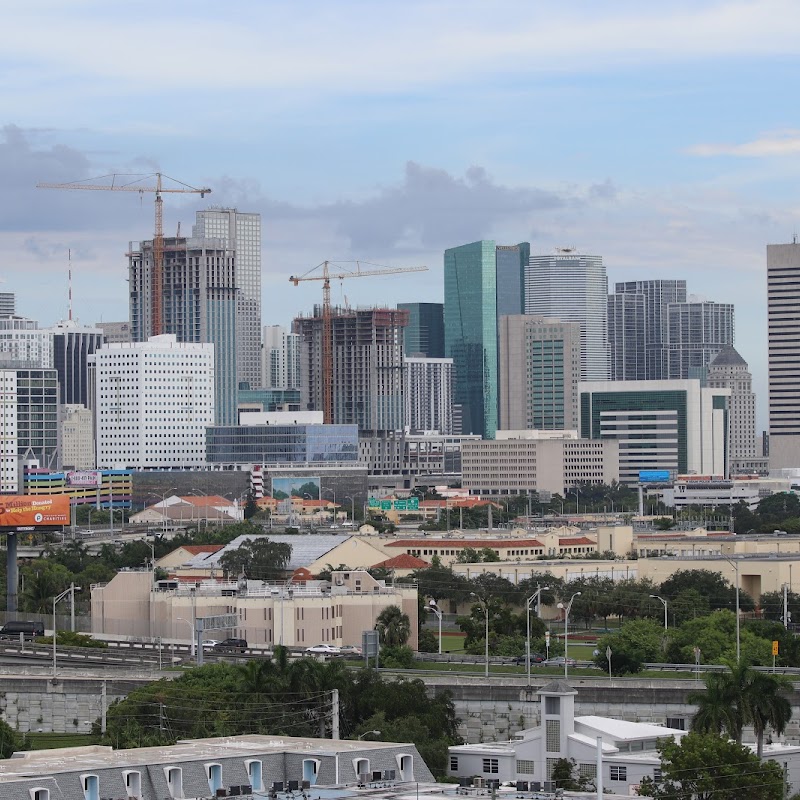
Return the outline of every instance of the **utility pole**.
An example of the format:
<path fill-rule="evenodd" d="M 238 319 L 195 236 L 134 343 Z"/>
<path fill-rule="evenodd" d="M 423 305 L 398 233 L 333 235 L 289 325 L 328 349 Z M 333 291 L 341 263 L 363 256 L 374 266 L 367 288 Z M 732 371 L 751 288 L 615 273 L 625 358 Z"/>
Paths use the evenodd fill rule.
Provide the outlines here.
<path fill-rule="evenodd" d="M 332 692 L 331 719 L 332 739 L 336 740 L 340 739 L 340 714 L 339 693 L 339 689 L 333 689 Z"/>
<path fill-rule="evenodd" d="M 105 735 L 107 728 L 107 683 L 103 679 L 101 689 L 101 733 Z"/>

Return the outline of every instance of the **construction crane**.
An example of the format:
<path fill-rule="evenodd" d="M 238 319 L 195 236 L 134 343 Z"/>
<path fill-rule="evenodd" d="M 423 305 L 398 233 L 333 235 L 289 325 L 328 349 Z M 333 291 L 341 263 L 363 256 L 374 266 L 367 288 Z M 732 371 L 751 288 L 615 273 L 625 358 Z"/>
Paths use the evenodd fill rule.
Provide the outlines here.
<path fill-rule="evenodd" d="M 36 183 L 37 188 L 81 190 L 120 191 L 144 193 L 155 193 L 155 229 L 153 243 L 153 267 L 151 281 L 152 312 L 151 317 L 151 335 L 160 335 L 163 331 L 163 312 L 162 308 L 164 257 L 163 210 L 162 193 L 187 193 L 200 194 L 201 198 L 212 191 L 209 187 L 196 188 L 158 172 L 150 174 L 125 174 L 115 173 L 85 180 L 67 183 Z M 174 183 L 179 184 L 179 188 L 162 186 L 162 178 L 166 178 Z M 155 185 L 144 185 L 140 182 L 155 178 Z M 90 181 L 101 181 L 110 179 L 110 183 L 94 183 Z"/>
<path fill-rule="evenodd" d="M 292 276 L 288 279 L 296 286 L 305 281 L 323 281 L 322 326 L 322 375 L 323 419 L 325 423 L 333 423 L 333 366 L 332 317 L 330 295 L 330 279 L 341 280 L 346 278 L 365 277 L 427 271 L 427 266 L 403 267 L 394 268 L 365 262 L 344 262 L 356 264 L 357 269 L 331 273 L 330 268 L 340 266 L 327 260 L 300 276 Z M 379 269 L 361 269 L 362 263 Z"/>

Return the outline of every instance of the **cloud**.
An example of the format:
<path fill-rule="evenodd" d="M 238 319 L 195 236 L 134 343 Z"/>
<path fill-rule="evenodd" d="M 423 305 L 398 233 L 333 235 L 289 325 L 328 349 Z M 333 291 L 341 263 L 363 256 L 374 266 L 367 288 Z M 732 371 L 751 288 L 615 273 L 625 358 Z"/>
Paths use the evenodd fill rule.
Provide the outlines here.
<path fill-rule="evenodd" d="M 766 135 L 752 141 L 738 144 L 710 143 L 703 143 L 694 145 L 686 149 L 688 154 L 703 157 L 729 156 L 754 158 L 787 156 L 800 154 L 800 130 L 790 130 Z"/>

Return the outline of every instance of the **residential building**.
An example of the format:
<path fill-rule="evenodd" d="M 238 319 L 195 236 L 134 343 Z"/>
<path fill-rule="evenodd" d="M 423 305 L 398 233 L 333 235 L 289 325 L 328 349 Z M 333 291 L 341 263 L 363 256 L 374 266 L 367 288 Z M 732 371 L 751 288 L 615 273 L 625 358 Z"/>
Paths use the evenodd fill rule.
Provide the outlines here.
<path fill-rule="evenodd" d="M 608 295 L 608 326 L 610 369 L 610 380 L 647 380 L 647 358 L 646 337 L 647 325 L 645 296 L 641 294 L 626 293 Z"/>
<path fill-rule="evenodd" d="M 73 320 L 63 320 L 45 331 L 52 337 L 53 367 L 57 370 L 60 389 L 60 402 L 64 405 L 80 405 L 88 407 L 90 400 L 88 365 L 89 357 L 103 344 L 103 331 L 99 328 L 82 326 Z"/>
<path fill-rule="evenodd" d="M 357 424 L 360 430 L 385 431 L 402 430 L 404 422 L 403 330 L 408 322 L 408 312 L 391 308 L 334 309 L 331 317 L 332 375 L 326 376 L 323 370 L 323 321 L 321 309 L 317 307 L 314 316 L 296 318 L 292 329 L 301 336 L 302 406 L 310 410 L 323 410 L 323 382 L 330 379 L 332 383 L 333 415 L 331 422 L 338 424 Z"/>
<path fill-rule="evenodd" d="M 444 305 L 440 303 L 397 303 L 397 309 L 408 311 L 409 315 L 408 325 L 404 328 L 404 353 L 406 357 L 413 356 L 422 356 L 428 358 L 443 358 L 445 354 L 444 319 Z"/>
<path fill-rule="evenodd" d="M 656 279 L 636 281 L 620 282 L 615 285 L 615 294 L 630 294 L 643 296 L 645 305 L 645 331 L 644 342 L 646 366 L 646 380 L 660 380 L 668 378 L 666 353 L 667 335 L 667 309 L 671 303 L 686 303 L 687 297 L 686 281 L 675 279 Z"/>
<path fill-rule="evenodd" d="M 34 462 L 49 469 L 58 469 L 60 465 L 59 432 L 59 389 L 57 372 L 53 369 L 17 369 L 16 387 L 17 391 L 17 434 L 18 454 L 20 461 Z"/>
<path fill-rule="evenodd" d="M 708 366 L 719 351 L 725 347 L 732 347 L 734 339 L 734 308 L 732 304 L 690 300 L 689 302 L 670 304 L 667 309 L 667 343 L 666 347 L 667 367 L 666 379 L 705 379 Z"/>
<path fill-rule="evenodd" d="M 253 387 L 262 386 L 261 353 L 261 218 L 259 213 L 241 212 L 234 208 L 211 207 L 207 210 L 196 212 L 196 222 L 193 228 L 193 237 L 222 240 L 226 249 L 236 252 L 235 281 L 237 293 L 236 326 L 236 382 L 246 382 Z"/>
<path fill-rule="evenodd" d="M 16 295 L 12 292 L 0 292 L 0 317 L 16 316 Z"/>
<path fill-rule="evenodd" d="M 453 360 L 449 358 L 410 357 L 406 356 L 404 360 L 406 375 L 405 400 L 405 427 L 411 431 L 434 431 L 448 435 L 452 433 L 453 425 L 452 415 L 453 397 Z"/>
<path fill-rule="evenodd" d="M 610 381 L 581 383 L 579 387 L 581 410 L 581 436 L 593 440 L 615 440 L 619 446 L 619 481 L 628 484 L 638 483 L 640 470 L 667 470 L 673 475 L 695 473 L 727 476 L 728 429 L 727 406 L 730 390 L 723 388 L 703 388 L 699 380 L 675 381 Z"/>
<path fill-rule="evenodd" d="M 18 494 L 20 489 L 19 470 L 18 466 L 19 450 L 18 438 L 17 371 L 12 369 L 0 369 L 0 494 Z"/>
<path fill-rule="evenodd" d="M 769 433 L 768 456 L 771 470 L 800 467 L 800 346 L 800 321 L 797 317 L 797 309 L 800 304 L 800 244 L 795 236 L 790 244 L 767 245 L 767 252 L 769 413 Z"/>
<path fill-rule="evenodd" d="M 187 238 L 168 238 L 164 241 L 163 294 L 161 300 L 163 334 L 174 334 L 181 343 L 210 343 L 214 345 L 215 423 L 220 424 L 235 424 L 237 413 L 237 310 L 238 306 L 237 253 L 225 239 Z M 129 255 L 130 316 L 133 342 L 145 342 L 153 329 L 153 313 L 151 276 L 153 260 L 152 240 L 131 244 Z"/>
<path fill-rule="evenodd" d="M 576 322 L 562 322 L 556 318 L 533 315 L 510 315 L 499 318 L 498 348 L 499 352 L 499 416 L 501 428 L 506 430 L 543 429 L 555 430 L 574 429 L 578 427 L 578 387 L 581 365 L 581 324 Z"/>
<path fill-rule="evenodd" d="M 300 335 L 289 332 L 283 326 L 277 325 L 263 327 L 262 368 L 262 379 L 263 387 L 269 389 L 294 389 L 299 391 L 301 385 L 300 376 Z"/>
<path fill-rule="evenodd" d="M 584 484 L 610 484 L 619 475 L 618 444 L 613 441 L 593 441 L 586 437 L 579 439 L 575 431 L 498 431 L 496 440 L 466 441 L 461 444 L 462 487 L 474 495 L 489 496 L 518 495 L 544 491 L 564 495 L 570 488 Z"/>
<path fill-rule="evenodd" d="M 214 422 L 214 344 L 179 342 L 174 333 L 151 337 L 147 341 L 105 345 L 93 356 L 96 378 L 96 421 L 97 467 L 102 468 L 124 466 L 140 470 L 195 469 L 206 466 L 206 427 Z"/>
<path fill-rule="evenodd" d="M 292 410 L 299 411 L 301 406 L 301 395 L 299 389 L 260 389 L 240 388 L 238 392 L 238 402 L 237 406 L 238 420 L 242 421 L 242 415 L 253 412 L 272 412 L 284 410 L 288 411 Z"/>
<path fill-rule="evenodd" d="M 44 369 L 52 368 L 53 364 L 52 338 L 46 330 L 39 329 L 37 321 L 19 316 L 0 317 L 0 361 L 5 366 L 11 367 L 15 366 Z"/>
<path fill-rule="evenodd" d="M 581 324 L 581 380 L 606 380 L 609 376 L 608 329 L 607 321 L 608 289 L 607 275 L 601 256 L 582 254 L 571 248 L 559 248 L 554 253 L 546 255 L 532 255 L 525 271 L 525 313 L 560 319 L 564 322 L 576 322 Z"/>
<path fill-rule="evenodd" d="M 92 470 L 95 466 L 94 424 L 94 418 L 91 410 L 82 405 L 76 404 L 61 405 L 61 450 L 62 462 L 65 469 L 78 470 Z"/>
<path fill-rule="evenodd" d="M 133 341 L 131 326 L 129 321 L 122 321 L 118 322 L 96 322 L 94 326 L 102 331 L 105 343 L 109 344 L 114 343 L 121 343 Z"/>

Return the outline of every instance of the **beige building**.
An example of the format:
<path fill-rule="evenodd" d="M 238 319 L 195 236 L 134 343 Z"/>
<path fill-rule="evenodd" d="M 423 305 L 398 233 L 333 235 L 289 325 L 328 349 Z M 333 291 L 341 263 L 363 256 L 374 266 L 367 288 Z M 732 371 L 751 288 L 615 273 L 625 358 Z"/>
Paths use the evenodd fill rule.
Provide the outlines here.
<path fill-rule="evenodd" d="M 95 468 L 95 459 L 93 414 L 91 410 L 82 405 L 76 404 L 61 405 L 62 420 L 61 431 L 62 463 L 65 469 L 80 470 L 91 470 Z"/>
<path fill-rule="evenodd" d="M 165 581 L 153 587 L 151 571 L 122 571 L 107 584 L 92 587 L 92 633 L 189 640 L 194 618 L 236 614 L 239 622 L 235 628 L 210 632 L 205 638 L 243 637 L 250 645 L 271 647 L 276 644 L 302 648 L 320 643 L 361 645 L 362 631 L 374 629 L 376 617 L 388 606 L 398 606 L 409 616 L 411 633 L 408 644 L 416 650 L 418 622 L 417 589 L 406 585 L 388 586 L 361 570 L 333 573 L 330 581 L 269 584 L 259 581 L 222 582 L 214 581 Z"/>
<path fill-rule="evenodd" d="M 615 439 L 592 440 L 573 438 L 575 432 L 562 432 L 560 437 L 551 432 L 530 431 L 498 432 L 496 440 L 467 441 L 462 444 L 462 487 L 474 495 L 515 495 L 542 490 L 561 495 L 571 487 L 582 484 L 610 484 L 619 477 L 619 445 Z"/>

